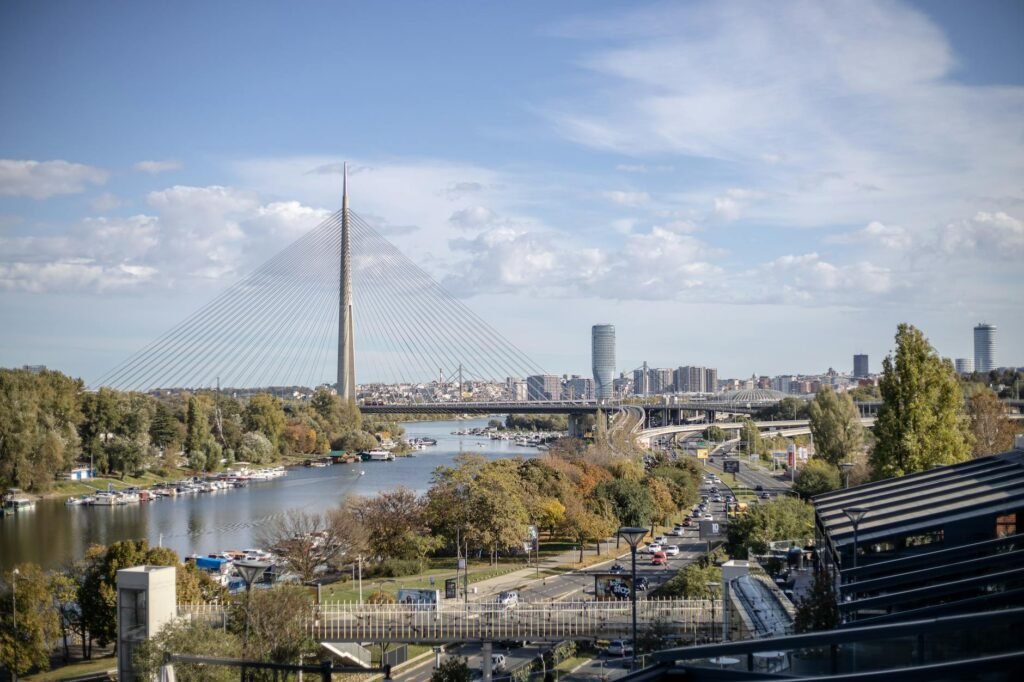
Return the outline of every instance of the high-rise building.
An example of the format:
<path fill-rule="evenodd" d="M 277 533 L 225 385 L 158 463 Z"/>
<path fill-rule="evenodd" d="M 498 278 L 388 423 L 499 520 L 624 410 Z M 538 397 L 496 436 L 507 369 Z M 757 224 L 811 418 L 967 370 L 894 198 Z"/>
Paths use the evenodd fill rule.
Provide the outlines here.
<path fill-rule="evenodd" d="M 866 354 L 855 354 L 853 357 L 853 376 L 856 378 L 865 378 L 869 376 L 869 356 Z"/>
<path fill-rule="evenodd" d="M 988 372 L 996 367 L 996 335 L 997 327 L 986 323 L 979 323 L 974 329 L 974 371 L 979 372 Z"/>
<path fill-rule="evenodd" d="M 673 376 L 673 370 L 666 368 L 656 368 L 649 371 L 650 376 L 649 380 L 650 390 L 653 393 L 663 393 L 670 392 L 674 389 Z"/>
<path fill-rule="evenodd" d="M 645 360 L 641 368 L 633 370 L 633 393 L 638 396 L 647 396 L 650 392 L 650 378 L 647 363 Z"/>
<path fill-rule="evenodd" d="M 706 392 L 706 373 L 705 368 L 692 366 L 683 366 L 675 369 L 675 377 L 676 391 L 683 393 L 701 393 Z"/>
<path fill-rule="evenodd" d="M 528 400 L 533 401 L 546 401 L 559 400 L 561 393 L 561 378 L 556 375 L 532 375 L 527 378 L 527 386 Z"/>
<path fill-rule="evenodd" d="M 594 391 L 597 400 L 602 401 L 614 398 L 613 383 L 615 368 L 615 326 L 608 324 L 592 326 L 592 363 Z"/>
<path fill-rule="evenodd" d="M 955 371 L 959 374 L 971 374 L 974 370 L 974 366 L 973 361 L 969 358 L 957 358 L 955 361 Z"/>
<path fill-rule="evenodd" d="M 705 368 L 704 373 L 704 392 L 709 393 L 717 393 L 718 387 L 718 383 L 717 368 Z"/>
<path fill-rule="evenodd" d="M 595 396 L 595 384 L 593 380 L 587 377 L 583 377 L 575 375 L 566 381 L 563 392 L 563 398 L 570 400 L 593 400 Z"/>

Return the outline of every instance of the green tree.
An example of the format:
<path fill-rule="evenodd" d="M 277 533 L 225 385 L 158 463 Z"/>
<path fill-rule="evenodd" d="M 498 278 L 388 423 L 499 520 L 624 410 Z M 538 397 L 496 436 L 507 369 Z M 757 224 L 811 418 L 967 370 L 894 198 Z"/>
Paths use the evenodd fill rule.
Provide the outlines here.
<path fill-rule="evenodd" d="M 964 404 L 960 383 L 951 363 L 941 359 L 921 332 L 910 324 L 900 324 L 896 336 L 896 351 L 885 358 L 880 386 L 883 401 L 874 426 L 876 443 L 870 457 L 875 480 L 905 475 L 929 469 L 934 465 L 952 464 L 970 458 L 971 439 L 964 413 Z"/>
<path fill-rule="evenodd" d="M 796 607 L 795 628 L 798 633 L 823 630 L 830 630 L 839 626 L 839 612 L 830 572 L 820 568 L 815 573 L 810 592 L 798 601 Z"/>
<path fill-rule="evenodd" d="M 272 444 L 262 433 L 254 432 L 248 432 L 243 435 L 241 441 L 241 445 L 237 453 L 237 459 L 241 462 L 246 462 L 254 464 L 261 464 L 273 461 L 274 457 L 274 449 Z"/>
<path fill-rule="evenodd" d="M 239 610 L 239 617 L 234 620 L 234 628 L 237 633 L 243 633 L 246 627 L 245 612 L 248 611 L 249 639 L 243 645 L 243 655 L 247 658 L 282 663 L 295 663 L 302 656 L 316 653 L 318 646 L 306 633 L 306 620 L 310 613 L 313 601 L 308 591 L 299 585 L 283 585 L 265 590 L 253 590 L 250 596 L 240 602 L 245 608 Z"/>
<path fill-rule="evenodd" d="M 752 453 L 756 453 L 767 454 L 767 450 L 759 429 L 754 421 L 747 416 L 742 422 L 742 426 L 740 432 L 740 443 Z"/>
<path fill-rule="evenodd" d="M 824 387 L 810 404 L 809 413 L 810 427 L 814 442 L 817 456 L 834 466 L 849 460 L 855 453 L 859 452 L 863 444 L 863 429 L 857 409 L 849 396 L 836 394 L 830 387 Z"/>
<path fill-rule="evenodd" d="M 165 402 L 157 402 L 150 428 L 150 440 L 156 446 L 162 448 L 182 443 L 184 439 L 184 431 L 181 424 Z"/>
<path fill-rule="evenodd" d="M 708 583 L 721 583 L 721 569 L 717 566 L 721 562 L 727 560 L 728 556 L 722 548 L 716 548 L 712 553 L 703 555 L 696 561 L 688 565 L 656 590 L 657 597 L 663 597 L 689 599 L 708 599 L 720 597 L 720 587 L 709 587 Z"/>
<path fill-rule="evenodd" d="M 838 489 L 841 485 L 839 469 L 823 459 L 815 457 L 797 469 L 793 490 L 805 499 L 827 492 Z"/>
<path fill-rule="evenodd" d="M 172 653 L 230 659 L 238 659 L 242 654 L 241 640 L 236 634 L 202 621 L 172 620 L 166 623 L 155 636 L 137 645 L 133 658 L 138 680 L 157 679 L 165 654 Z M 175 677 L 182 682 L 235 682 L 238 678 L 237 668 L 229 666 L 175 663 Z"/>
<path fill-rule="evenodd" d="M 267 394 L 258 394 L 250 399 L 243 413 L 243 424 L 246 431 L 256 431 L 261 433 L 270 441 L 274 448 L 280 450 L 280 438 L 285 426 L 286 421 L 281 402 L 278 398 Z"/>
<path fill-rule="evenodd" d="M 621 479 L 617 479 L 602 482 L 596 486 L 594 493 L 597 498 L 606 500 L 621 526 L 643 526 L 651 523 L 657 515 L 655 504 L 647 488 L 637 481 L 629 481 Z"/>
<path fill-rule="evenodd" d="M 470 669 L 466 658 L 463 657 L 451 656 L 442 661 L 438 669 L 434 670 L 430 678 L 431 682 L 471 682 L 472 678 L 472 673 Z"/>
<path fill-rule="evenodd" d="M 206 446 L 210 439 L 208 416 L 203 402 L 196 396 L 189 397 L 186 421 L 186 433 L 183 446 L 191 468 L 201 470 L 205 468 L 206 462 Z"/>
<path fill-rule="evenodd" d="M 740 558 L 745 557 L 748 548 L 759 554 L 767 551 L 769 541 L 793 540 L 802 545 L 808 540 L 814 537 L 814 509 L 812 505 L 795 497 L 781 497 L 769 503 L 752 506 L 748 511 L 732 520 L 728 527 L 727 535 L 732 554 Z"/>
<path fill-rule="evenodd" d="M 1004 406 L 991 389 L 983 388 L 968 399 L 968 416 L 970 420 L 970 428 L 974 443 L 973 457 L 981 457 L 1004 452 L 1012 449 L 1015 431 L 1014 426 L 1008 417 Z"/>
<path fill-rule="evenodd" d="M 727 439 L 727 435 L 724 429 L 716 425 L 712 425 L 704 431 L 703 436 L 706 440 L 718 443 L 723 442 Z"/>
<path fill-rule="evenodd" d="M 51 644 L 60 636 L 60 624 L 57 612 L 53 607 L 53 597 L 49 578 L 37 564 L 25 563 L 17 566 L 19 574 L 15 577 L 12 570 L 4 575 L 5 589 L 0 595 L 0 662 L 6 670 L 23 674 L 34 668 L 49 670 Z M 17 615 L 17 630 L 14 629 L 12 589 L 16 589 Z"/>

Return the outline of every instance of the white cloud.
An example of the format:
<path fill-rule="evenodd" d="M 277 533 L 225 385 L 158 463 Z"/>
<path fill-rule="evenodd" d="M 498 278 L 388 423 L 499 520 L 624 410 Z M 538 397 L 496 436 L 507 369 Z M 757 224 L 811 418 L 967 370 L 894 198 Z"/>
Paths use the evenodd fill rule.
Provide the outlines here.
<path fill-rule="evenodd" d="M 612 202 L 620 205 L 633 207 L 645 204 L 651 199 L 648 193 L 640 191 L 631 191 L 611 190 L 602 192 L 602 196 Z"/>
<path fill-rule="evenodd" d="M 833 243 L 848 244 L 863 244 L 873 248 L 879 247 L 890 250 L 899 251 L 908 251 L 913 245 L 913 239 L 910 233 L 901 226 L 884 224 L 879 221 L 872 221 L 860 230 L 832 237 L 829 241 Z"/>
<path fill-rule="evenodd" d="M 480 229 L 493 221 L 495 216 L 492 210 L 482 206 L 473 206 L 453 212 L 448 221 L 461 228 L 468 229 Z"/>
<path fill-rule="evenodd" d="M 1024 222 L 1003 212 L 992 213 L 980 211 L 971 219 L 948 224 L 940 232 L 939 247 L 947 255 L 977 254 L 989 258 L 1019 260 L 1024 257 Z"/>
<path fill-rule="evenodd" d="M 763 197 L 764 193 L 745 189 L 731 188 L 713 199 L 713 214 L 718 218 L 725 221 L 734 221 L 740 218 L 743 212 L 749 204 Z"/>
<path fill-rule="evenodd" d="M 88 185 L 102 185 L 107 181 L 109 174 L 104 170 L 94 167 L 62 160 L 45 161 L 0 159 L 0 195 L 29 197 L 35 199 L 44 199 L 55 195 L 79 193 L 85 190 Z"/>
<path fill-rule="evenodd" d="M 160 173 L 182 169 L 183 165 L 179 162 L 174 160 L 145 160 L 136 163 L 133 168 L 137 171 L 155 175 Z"/>
<path fill-rule="evenodd" d="M 99 212 L 105 212 L 121 206 L 123 202 L 115 195 L 106 191 L 92 199 L 89 204 L 92 209 Z"/>

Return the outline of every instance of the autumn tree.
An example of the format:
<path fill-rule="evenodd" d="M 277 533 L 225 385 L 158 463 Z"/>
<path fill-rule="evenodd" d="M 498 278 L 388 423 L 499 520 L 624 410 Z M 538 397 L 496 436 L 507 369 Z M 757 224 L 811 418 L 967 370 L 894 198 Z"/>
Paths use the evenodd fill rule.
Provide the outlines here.
<path fill-rule="evenodd" d="M 395 489 L 383 491 L 371 498 L 353 498 L 344 505 L 351 512 L 354 523 L 364 530 L 367 549 L 371 555 L 384 560 L 391 559 L 420 561 L 440 543 L 427 532 L 426 503 L 409 488 L 400 487 Z"/>
<path fill-rule="evenodd" d="M 596 551 L 600 552 L 600 541 L 614 533 L 618 524 L 609 512 L 603 513 L 580 499 L 573 497 L 566 501 L 565 515 L 562 530 L 566 537 L 575 541 L 579 547 L 579 561 L 582 562 L 585 545 L 592 541 L 598 542 Z"/>
<path fill-rule="evenodd" d="M 259 543 L 275 552 L 289 569 L 299 575 L 303 581 L 311 581 L 316 573 L 340 555 L 357 553 L 361 550 L 365 539 L 364 529 L 343 507 L 322 512 L 311 512 L 300 509 L 290 509 L 274 517 L 258 529 L 256 536 Z"/>
<path fill-rule="evenodd" d="M 829 387 L 824 387 L 810 404 L 809 411 L 810 428 L 814 441 L 816 455 L 835 467 L 848 460 L 852 455 L 860 450 L 863 444 L 863 429 L 857 409 L 850 397 L 846 394 L 840 395 L 836 393 Z"/>
<path fill-rule="evenodd" d="M 882 401 L 874 427 L 876 444 L 870 457 L 875 480 L 905 475 L 929 469 L 934 465 L 951 464 L 968 459 L 971 449 L 971 438 L 964 414 L 964 402 L 959 380 L 951 363 L 941 359 L 921 332 L 910 324 L 899 324 L 896 336 L 896 351 L 885 358 L 880 386 Z"/>
<path fill-rule="evenodd" d="M 973 457 L 981 457 L 1001 453 L 1011 449 L 1013 445 L 1015 429 L 1007 414 L 1004 406 L 991 390 L 984 388 L 969 398 L 967 410 L 970 421 L 970 430 L 974 440 Z"/>
<path fill-rule="evenodd" d="M 299 585 L 283 585 L 264 590 L 253 590 L 249 598 L 239 603 L 243 606 L 236 611 L 238 616 L 233 621 L 233 630 L 237 633 L 245 632 L 248 623 L 248 639 L 243 644 L 243 657 L 252 660 L 261 660 L 279 663 L 295 663 L 303 656 L 315 653 L 319 647 L 306 633 L 306 624 L 313 604 L 311 594 Z"/>

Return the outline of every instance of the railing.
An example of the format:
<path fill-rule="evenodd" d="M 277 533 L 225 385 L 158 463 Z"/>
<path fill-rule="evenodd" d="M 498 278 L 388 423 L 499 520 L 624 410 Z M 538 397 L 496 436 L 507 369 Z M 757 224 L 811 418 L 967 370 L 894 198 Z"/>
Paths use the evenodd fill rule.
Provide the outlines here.
<path fill-rule="evenodd" d="M 630 601 L 623 600 L 612 602 L 581 601 L 577 602 L 523 603 L 508 609 L 491 603 L 442 604 L 440 608 L 430 605 L 327 603 L 310 609 L 305 624 L 310 636 L 323 641 L 343 641 L 444 642 L 456 640 L 496 641 L 505 640 L 556 641 L 577 638 L 612 638 L 629 636 L 632 626 Z M 638 628 L 645 629 L 656 622 L 680 634 L 707 633 L 713 622 L 715 604 L 709 600 L 645 599 L 637 603 Z M 178 605 L 179 616 L 222 622 L 225 617 L 224 605 Z"/>

